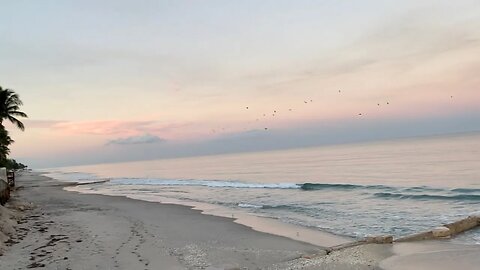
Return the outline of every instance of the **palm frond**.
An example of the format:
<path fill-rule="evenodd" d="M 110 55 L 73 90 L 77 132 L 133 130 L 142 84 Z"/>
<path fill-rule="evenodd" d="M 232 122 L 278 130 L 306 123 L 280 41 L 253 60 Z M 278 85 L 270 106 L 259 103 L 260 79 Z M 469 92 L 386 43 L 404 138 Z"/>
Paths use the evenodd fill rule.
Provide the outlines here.
<path fill-rule="evenodd" d="M 5 90 L 8 91 L 7 94 L 7 98 L 5 103 L 9 105 L 23 105 L 23 103 L 20 99 L 19 95 L 13 92 L 13 91 L 9 89 Z"/>
<path fill-rule="evenodd" d="M 8 117 L 7 115 L 7 119 L 18 128 L 23 131 L 25 130 L 24 124 L 20 121 L 14 117 L 9 115 Z"/>
<path fill-rule="evenodd" d="M 19 111 L 10 111 L 9 114 L 12 115 L 21 117 L 25 118 L 28 118 L 28 115 L 26 113 Z"/>
<path fill-rule="evenodd" d="M 24 131 L 25 127 L 23 123 L 15 117 L 25 117 L 23 118 L 29 117 L 25 113 L 20 111 L 20 108 L 23 104 L 18 94 L 14 91 L 10 89 L 6 88 L 0 88 L 0 125 L 4 119 L 8 119 L 12 123 L 21 130 Z"/>
<path fill-rule="evenodd" d="M 11 106 L 7 106 L 6 110 L 9 111 L 16 111 L 20 109 L 21 108 L 17 105 L 9 105 Z"/>

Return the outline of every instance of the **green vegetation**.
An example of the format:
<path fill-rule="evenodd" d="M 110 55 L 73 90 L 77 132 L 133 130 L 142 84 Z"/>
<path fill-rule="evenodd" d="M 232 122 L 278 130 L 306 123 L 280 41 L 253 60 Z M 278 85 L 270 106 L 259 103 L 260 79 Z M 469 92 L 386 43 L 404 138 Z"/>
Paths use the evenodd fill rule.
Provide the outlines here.
<path fill-rule="evenodd" d="M 27 165 L 18 162 L 14 159 L 4 159 L 0 164 L 1 167 L 6 167 L 7 169 L 11 169 L 16 170 L 23 169 L 27 168 Z"/>
<path fill-rule="evenodd" d="M 21 117 L 25 118 L 28 117 L 24 112 L 18 111 L 23 104 L 19 97 L 19 95 L 10 89 L 3 89 L 0 85 L 0 167 L 5 167 L 8 169 L 19 169 L 26 168 L 25 164 L 18 163 L 13 159 L 9 159 L 8 156 L 10 154 L 10 150 L 9 146 L 15 141 L 9 136 L 9 132 L 5 128 L 3 124 L 3 120 L 8 120 L 18 128 L 23 131 L 25 130 L 25 126 L 17 117 Z"/>

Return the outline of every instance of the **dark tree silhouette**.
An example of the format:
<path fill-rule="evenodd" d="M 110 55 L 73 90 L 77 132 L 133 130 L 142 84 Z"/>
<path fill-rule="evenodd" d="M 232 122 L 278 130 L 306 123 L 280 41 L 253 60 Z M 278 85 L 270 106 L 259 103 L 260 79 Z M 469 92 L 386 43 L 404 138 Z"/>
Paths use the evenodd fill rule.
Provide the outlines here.
<path fill-rule="evenodd" d="M 21 130 L 24 131 L 25 127 L 23 123 L 17 118 L 20 117 L 27 118 L 27 116 L 24 112 L 20 111 L 20 108 L 23 104 L 19 97 L 17 93 L 10 89 L 4 89 L 0 86 L 0 167 L 6 167 L 9 169 L 14 169 L 22 167 L 16 161 L 12 159 L 8 159 L 8 155 L 10 154 L 10 149 L 9 147 L 14 141 L 9 135 L 3 124 L 3 120 L 8 120 Z"/>
<path fill-rule="evenodd" d="M 25 127 L 24 124 L 17 118 L 20 117 L 27 118 L 28 116 L 23 112 L 19 111 L 20 107 L 24 103 L 20 99 L 17 93 L 10 89 L 4 89 L 0 86 L 0 125 L 3 125 L 3 120 L 8 120 L 21 130 L 24 131 Z"/>

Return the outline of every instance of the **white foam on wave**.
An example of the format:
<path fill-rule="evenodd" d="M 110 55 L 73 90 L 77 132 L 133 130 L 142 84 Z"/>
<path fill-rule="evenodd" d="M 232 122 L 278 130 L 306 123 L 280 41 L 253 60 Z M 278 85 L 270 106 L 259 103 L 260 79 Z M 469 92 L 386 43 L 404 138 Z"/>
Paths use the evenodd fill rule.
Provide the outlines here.
<path fill-rule="evenodd" d="M 260 209 L 264 207 L 262 205 L 258 205 L 245 203 L 240 203 L 239 202 L 238 207 L 243 208 L 247 208 Z"/>
<path fill-rule="evenodd" d="M 281 189 L 298 189 L 301 187 L 297 184 L 293 183 L 274 183 L 270 184 L 266 183 L 249 183 L 234 181 L 208 180 L 170 180 L 152 179 L 130 178 L 119 178 L 109 181 L 113 184 L 124 185 L 149 185 L 172 186 L 199 186 L 212 187 L 235 188 L 252 188 Z"/>

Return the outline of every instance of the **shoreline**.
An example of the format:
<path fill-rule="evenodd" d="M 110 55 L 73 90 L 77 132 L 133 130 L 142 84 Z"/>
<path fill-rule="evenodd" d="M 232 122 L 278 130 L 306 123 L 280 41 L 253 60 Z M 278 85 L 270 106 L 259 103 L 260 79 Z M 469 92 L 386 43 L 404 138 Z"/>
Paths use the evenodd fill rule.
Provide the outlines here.
<path fill-rule="evenodd" d="M 300 269 L 313 270 L 319 269 L 366 270 L 383 269 L 388 270 L 407 269 L 451 269 L 452 264 L 448 262 L 461 260 L 461 269 L 475 269 L 480 263 L 479 253 L 480 246 L 458 245 L 447 240 L 386 244 L 368 244 L 330 252 L 322 247 L 267 233 L 256 231 L 247 226 L 235 223 L 232 218 L 213 216 L 187 206 L 145 201 L 116 196 L 94 195 L 65 191 L 58 181 L 35 173 L 26 172 L 18 176 L 17 188 L 11 201 L 7 205 L 14 213 L 14 231 L 9 234 L 8 246 L 0 260 L 0 269 L 20 269 L 31 268 L 80 270 L 85 269 L 202 269 L 214 270 L 263 269 L 289 270 Z M 0 216 L 0 221 L 4 222 L 4 216 Z"/>
<path fill-rule="evenodd" d="M 274 218 L 258 216 L 240 210 L 204 203 L 186 201 L 158 196 L 148 198 L 144 196 L 141 198 L 124 195 L 110 194 L 90 192 L 83 190 L 81 191 L 74 186 L 66 186 L 62 189 L 69 192 L 75 192 L 81 194 L 91 194 L 107 196 L 128 198 L 129 199 L 162 204 L 163 205 L 175 205 L 184 206 L 199 211 L 200 214 L 226 218 L 237 224 L 246 226 L 256 231 L 269 234 L 288 238 L 292 240 L 306 243 L 325 248 L 344 244 L 356 241 L 355 239 L 303 226 L 283 222 Z M 81 183 L 81 185 L 86 185 L 86 183 Z M 59 181 L 59 180 L 52 178 L 54 180 Z"/>
<path fill-rule="evenodd" d="M 257 231 L 284 237 L 326 248 L 343 246 L 377 236 L 392 236 L 393 240 L 401 242 L 405 241 L 409 238 L 414 241 L 423 238 L 419 235 L 428 235 L 428 227 L 422 231 L 413 232 L 409 234 L 400 235 L 378 234 L 373 233 L 362 237 L 354 237 L 323 230 L 321 228 L 304 226 L 283 221 L 274 217 L 261 215 L 254 213 L 213 203 L 201 202 L 168 197 L 156 194 L 145 195 L 141 193 L 122 194 L 103 188 L 96 189 L 95 187 L 90 188 L 85 186 L 101 184 L 111 180 L 100 180 L 88 182 L 77 182 L 57 179 L 48 175 L 48 172 L 40 172 L 46 176 L 61 183 L 65 183 L 64 190 L 81 194 L 91 194 L 122 197 L 142 201 L 158 203 L 166 205 L 172 204 L 186 206 L 199 211 L 202 214 L 232 219 L 233 222 L 246 226 Z M 455 234 L 462 234 L 475 228 L 475 225 L 470 228 L 460 229 L 455 229 Z M 464 222 L 470 217 L 474 217 L 480 221 L 480 216 L 471 215 L 464 218 L 453 221 L 455 223 Z M 431 229 L 441 226 L 446 226 L 446 223 L 438 223 L 431 225 Z M 462 244 L 468 245 L 473 243 L 467 242 Z M 426 240 L 433 237 L 424 237 Z M 474 222 L 480 224 L 478 221 Z"/>
<path fill-rule="evenodd" d="M 63 190 L 63 186 L 55 185 L 56 180 L 34 173 L 25 172 L 18 176 L 17 189 L 13 202 L 21 200 L 27 200 L 37 206 L 32 210 L 25 211 L 15 227 L 17 232 L 11 235 L 12 243 L 0 259 L 1 269 L 20 269 L 40 267 L 46 269 L 216 269 L 303 269 L 304 264 L 318 261 L 303 257 L 321 256 L 326 253 L 324 248 L 283 237 L 256 231 L 244 225 L 235 223 L 232 219 L 203 214 L 199 211 L 186 206 L 162 204 L 113 196 L 80 194 Z M 371 259 L 350 261 L 343 269 L 378 269 Z M 337 259 L 322 263 L 335 269 L 346 263 L 341 260 Z"/>

